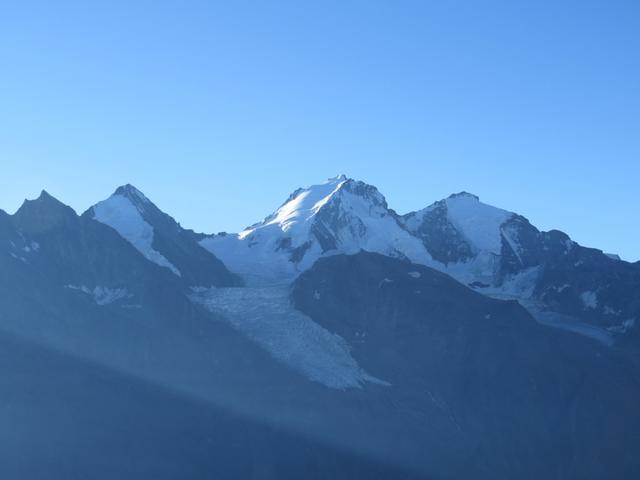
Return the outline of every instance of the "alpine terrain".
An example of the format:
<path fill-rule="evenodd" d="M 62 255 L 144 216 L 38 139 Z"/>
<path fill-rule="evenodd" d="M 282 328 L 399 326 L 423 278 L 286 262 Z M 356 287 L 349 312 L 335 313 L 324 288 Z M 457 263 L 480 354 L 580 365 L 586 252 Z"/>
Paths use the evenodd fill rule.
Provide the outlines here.
<path fill-rule="evenodd" d="M 477 196 L 463 191 L 407 214 L 395 213 L 377 187 L 340 175 L 320 184 L 295 190 L 276 211 L 238 233 L 201 234 L 184 228 L 132 185 L 124 185 L 80 215 L 44 191 L 36 200 L 28 200 L 12 215 L 0 210 L 0 462 L 0 477 L 10 479 L 201 479 L 205 478 L 532 479 L 640 479 L 640 265 L 578 244 L 562 231 L 540 231 L 522 215 L 482 203 Z"/>

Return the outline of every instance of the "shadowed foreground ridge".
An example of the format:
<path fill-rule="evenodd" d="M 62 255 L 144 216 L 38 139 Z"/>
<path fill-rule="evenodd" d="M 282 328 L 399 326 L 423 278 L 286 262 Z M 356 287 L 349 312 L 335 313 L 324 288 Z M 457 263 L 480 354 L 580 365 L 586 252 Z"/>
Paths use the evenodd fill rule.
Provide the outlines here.
<path fill-rule="evenodd" d="M 3 430 L 0 440 L 0 476 L 7 479 L 81 478 L 90 479 L 125 479 L 278 478 L 287 479 L 302 478 L 421 478 L 417 474 L 334 448 L 301 436 L 293 435 L 182 395 L 175 391 L 43 348 L 0 333 L 0 388 L 3 393 L 0 414 Z"/>

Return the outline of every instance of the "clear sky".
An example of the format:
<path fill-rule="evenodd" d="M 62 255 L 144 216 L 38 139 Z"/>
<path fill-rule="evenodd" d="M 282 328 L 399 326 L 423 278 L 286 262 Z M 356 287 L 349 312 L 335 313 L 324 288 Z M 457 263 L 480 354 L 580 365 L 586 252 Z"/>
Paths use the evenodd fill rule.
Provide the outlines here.
<path fill-rule="evenodd" d="M 521 213 L 541 229 L 560 228 L 581 243 L 621 254 L 626 260 L 640 260 L 640 1 L 368 1 L 76 1 L 20 1 L 0 3 L 0 207 L 12 213 L 26 197 L 33 198 L 43 188 L 80 212 L 110 194 L 119 184 L 132 183 L 185 226 L 204 232 L 237 231 L 272 212 L 296 188 L 342 173 L 375 184 L 399 213 L 415 210 L 462 189 L 479 195 L 483 201 Z"/>

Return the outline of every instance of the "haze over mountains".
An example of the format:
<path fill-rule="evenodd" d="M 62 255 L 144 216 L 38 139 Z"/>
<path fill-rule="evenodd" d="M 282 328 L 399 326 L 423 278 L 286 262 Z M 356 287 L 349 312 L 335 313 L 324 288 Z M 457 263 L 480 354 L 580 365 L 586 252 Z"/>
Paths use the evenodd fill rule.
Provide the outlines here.
<path fill-rule="evenodd" d="M 252 478 L 355 478 L 605 478 L 636 478 L 640 473 L 640 362 L 640 342 L 635 326 L 640 317 L 640 263 L 627 263 L 596 249 L 580 246 L 561 231 L 541 232 L 520 215 L 484 204 L 474 195 L 460 192 L 413 213 L 397 214 L 375 187 L 340 175 L 318 185 L 295 190 L 275 212 L 239 233 L 201 234 L 186 230 L 132 185 L 125 185 L 80 215 L 45 192 L 10 215 L 0 211 L 0 340 L 5 356 L 4 405 L 20 405 L 24 416 L 40 415 L 45 407 L 66 419 L 50 429 L 46 423 L 16 424 L 11 408 L 2 409 L 2 420 L 13 425 L 1 441 L 0 464 L 16 478 L 40 478 L 45 467 L 84 478 L 137 478 L 150 475 L 167 478 L 241 477 Z M 157 406 L 141 425 L 117 426 L 124 413 Z M 126 441 L 138 446 L 130 458 L 115 445 L 126 430 Z M 78 408 L 86 418 L 110 418 L 110 424 L 83 422 L 71 413 Z M 100 390 L 120 393 L 120 401 L 97 399 Z M 160 452 L 171 452 L 171 468 L 158 466 Z M 83 441 L 86 448 L 81 462 L 69 457 Z M 30 390 L 47 392 L 41 404 L 28 394 Z M 216 425 L 222 425 L 231 442 L 221 442 Z M 100 449 L 100 431 L 109 439 L 107 451 Z M 181 419 L 164 413 L 174 408 L 185 412 Z M 34 455 L 15 456 L 15 446 Z M 104 471 L 102 455 L 112 459 Z"/>

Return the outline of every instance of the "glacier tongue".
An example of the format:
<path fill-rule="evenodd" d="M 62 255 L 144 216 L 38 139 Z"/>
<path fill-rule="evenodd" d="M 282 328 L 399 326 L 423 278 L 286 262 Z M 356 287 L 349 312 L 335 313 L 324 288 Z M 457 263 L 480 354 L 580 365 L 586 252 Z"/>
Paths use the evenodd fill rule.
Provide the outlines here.
<path fill-rule="evenodd" d="M 352 357 L 348 343 L 341 337 L 326 330 L 308 317 L 291 306 L 287 287 L 263 287 L 259 288 L 194 288 L 191 297 L 193 301 L 202 305 L 210 311 L 216 313 L 233 327 L 263 347 L 275 358 L 291 368 L 303 374 L 311 380 L 335 389 L 357 388 L 366 382 L 385 385 L 386 383 L 367 374 Z"/>

